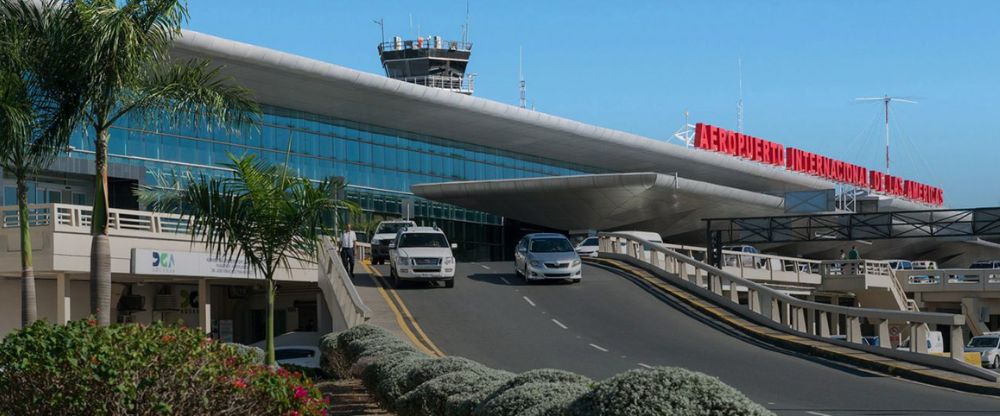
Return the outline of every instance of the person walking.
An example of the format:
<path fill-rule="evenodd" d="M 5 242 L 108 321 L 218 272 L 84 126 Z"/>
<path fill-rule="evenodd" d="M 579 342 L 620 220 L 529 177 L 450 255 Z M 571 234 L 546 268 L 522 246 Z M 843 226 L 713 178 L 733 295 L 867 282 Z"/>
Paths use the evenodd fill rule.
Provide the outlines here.
<path fill-rule="evenodd" d="M 352 225 L 347 223 L 345 231 L 341 235 L 340 244 L 342 261 L 346 270 L 353 279 L 354 275 L 354 269 L 355 257 L 354 252 L 355 244 L 357 239 L 356 234 L 352 229 Z"/>
<path fill-rule="evenodd" d="M 847 256 L 848 260 L 859 260 L 860 258 L 860 254 L 856 248 L 856 246 L 852 246 L 851 250 L 849 251 Z"/>
<path fill-rule="evenodd" d="M 845 260 L 846 258 L 846 254 L 844 250 L 842 248 L 840 251 L 839 259 L 841 260 Z"/>

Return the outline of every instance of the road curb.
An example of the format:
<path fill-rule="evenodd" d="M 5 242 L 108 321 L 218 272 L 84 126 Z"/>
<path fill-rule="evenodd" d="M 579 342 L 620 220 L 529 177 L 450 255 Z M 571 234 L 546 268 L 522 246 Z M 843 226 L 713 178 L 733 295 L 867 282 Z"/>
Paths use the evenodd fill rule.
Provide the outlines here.
<path fill-rule="evenodd" d="M 803 337 L 789 331 L 783 332 L 751 322 L 726 310 L 724 306 L 680 288 L 643 267 L 632 265 L 620 260 L 597 258 L 587 258 L 587 262 L 611 268 L 630 275 L 655 289 L 665 293 L 707 315 L 753 338 L 793 351 L 849 364 L 889 375 L 962 391 L 996 396 L 1000 395 L 1000 384 L 991 383 L 968 376 L 951 373 L 947 371 L 876 355 L 862 350 L 856 350 Z"/>

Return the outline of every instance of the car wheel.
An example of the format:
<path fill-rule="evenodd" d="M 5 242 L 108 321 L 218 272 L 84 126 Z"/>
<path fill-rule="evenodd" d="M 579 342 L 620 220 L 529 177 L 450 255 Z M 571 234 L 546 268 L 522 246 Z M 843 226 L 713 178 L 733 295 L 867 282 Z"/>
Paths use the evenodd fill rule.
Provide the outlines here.
<path fill-rule="evenodd" d="M 527 264 L 525 264 L 524 268 L 522 271 L 522 275 L 525 281 L 525 283 L 529 283 L 530 284 L 528 268 Z"/>
<path fill-rule="evenodd" d="M 450 279 L 445 282 L 445 287 L 448 288 L 454 288 L 454 278 Z"/>
<path fill-rule="evenodd" d="M 1000 369 L 1000 356 L 994 357 L 992 367 L 992 368 L 996 369 Z"/>
<path fill-rule="evenodd" d="M 398 289 L 401 285 L 401 280 L 398 275 L 393 275 L 392 283 L 392 287 Z"/>
<path fill-rule="evenodd" d="M 571 283 L 574 284 L 580 283 L 583 280 L 581 279 L 571 279 Z"/>
<path fill-rule="evenodd" d="M 516 262 L 515 264 L 515 273 L 518 275 L 522 275 L 522 274 L 521 270 L 517 267 Z"/>

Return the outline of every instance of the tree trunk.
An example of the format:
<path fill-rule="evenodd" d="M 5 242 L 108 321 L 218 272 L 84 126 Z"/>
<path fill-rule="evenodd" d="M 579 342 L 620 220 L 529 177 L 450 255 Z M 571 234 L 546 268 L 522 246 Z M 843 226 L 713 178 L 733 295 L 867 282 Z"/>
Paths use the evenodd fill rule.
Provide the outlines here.
<path fill-rule="evenodd" d="M 111 285 L 111 269 L 110 246 L 108 235 L 108 214 L 109 196 L 107 187 L 108 181 L 108 174 L 107 167 L 109 131 L 105 129 L 97 129 L 95 143 L 95 199 L 92 214 L 92 236 L 90 274 L 91 313 L 95 315 L 99 325 L 109 325 L 111 321 L 110 313 Z"/>
<path fill-rule="evenodd" d="M 27 327 L 37 320 L 37 312 L 35 282 L 33 271 L 32 246 L 31 245 L 29 215 L 27 200 L 27 185 L 22 174 L 17 180 L 17 195 L 19 219 L 22 273 L 21 278 L 22 327 Z"/>
<path fill-rule="evenodd" d="M 274 337 L 274 310 L 275 284 L 272 276 L 267 276 L 267 292 L 266 297 L 267 301 L 266 306 L 266 343 L 265 347 L 266 355 L 265 364 L 269 366 L 275 364 Z"/>

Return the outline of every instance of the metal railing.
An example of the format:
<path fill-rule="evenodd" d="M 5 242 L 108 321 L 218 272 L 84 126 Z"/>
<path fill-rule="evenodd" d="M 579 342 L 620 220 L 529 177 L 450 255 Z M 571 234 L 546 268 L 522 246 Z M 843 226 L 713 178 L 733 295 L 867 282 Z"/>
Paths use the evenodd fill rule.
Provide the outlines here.
<path fill-rule="evenodd" d="M 135 232 L 145 232 L 157 234 L 181 234 L 188 235 L 191 223 L 189 218 L 183 218 L 177 214 L 170 214 L 112 208 L 108 210 L 108 226 L 112 235 L 120 233 Z M 29 208 L 29 224 L 34 227 L 43 226 L 55 226 L 61 231 L 76 231 L 88 233 L 92 222 L 93 212 L 91 207 L 87 206 L 64 204 L 31 204 Z M 19 224 L 16 207 L 7 206 L 0 208 L 2 215 L 0 229 L 17 228 Z"/>
<path fill-rule="evenodd" d="M 337 307 L 345 322 L 347 329 L 365 323 L 372 315 L 371 310 L 364 304 L 340 258 L 336 247 L 328 237 L 323 237 L 319 256 L 318 283 L 328 306 L 331 310 L 331 316 L 336 316 L 332 308 Z"/>
<path fill-rule="evenodd" d="M 821 272 L 822 261 L 758 253 L 751 253 L 723 250 L 723 270 L 737 275 L 746 279 L 778 283 L 795 283 L 813 285 L 819 285 L 822 279 Z M 690 258 L 702 260 L 706 258 L 707 249 L 703 247 L 660 243 L 660 246 L 685 255 Z"/>
<path fill-rule="evenodd" d="M 895 272 L 896 279 L 906 292 L 950 292 L 973 291 L 1000 291 L 1000 270 L 992 269 L 936 269 L 934 270 L 899 270 Z"/>
<path fill-rule="evenodd" d="M 848 342 L 862 344 L 861 323 L 866 320 L 874 325 L 878 336 L 880 347 L 890 348 L 890 323 L 907 325 L 910 331 L 911 352 L 927 353 L 926 341 L 930 326 L 947 326 L 951 358 L 964 361 L 963 327 L 966 319 L 962 315 L 846 307 L 803 300 L 787 295 L 776 290 L 717 268 L 658 244 L 623 233 L 600 233 L 600 253 L 617 254 L 649 264 L 653 267 L 678 276 L 700 290 L 700 295 L 718 300 L 720 305 L 729 309 L 745 308 L 794 331 L 824 337 L 831 337 L 830 329 L 833 322 L 839 323 L 840 316 L 845 317 Z M 746 304 L 741 304 L 741 292 L 746 292 Z"/>
<path fill-rule="evenodd" d="M 396 39 L 380 43 L 378 47 L 379 52 L 390 51 L 398 51 L 412 49 L 442 49 L 464 51 L 471 51 L 472 47 L 472 43 L 468 42 L 449 40 L 434 36 L 430 36 L 425 38 L 412 40 Z"/>

